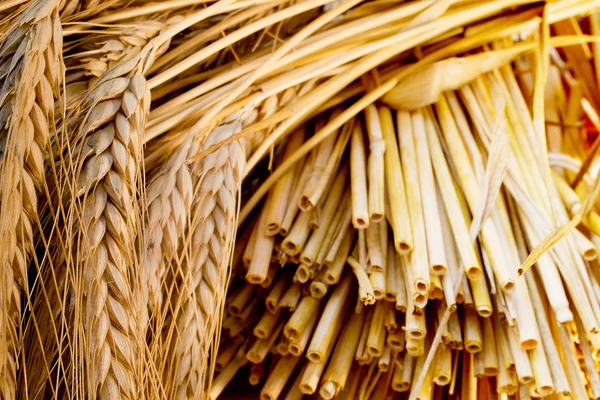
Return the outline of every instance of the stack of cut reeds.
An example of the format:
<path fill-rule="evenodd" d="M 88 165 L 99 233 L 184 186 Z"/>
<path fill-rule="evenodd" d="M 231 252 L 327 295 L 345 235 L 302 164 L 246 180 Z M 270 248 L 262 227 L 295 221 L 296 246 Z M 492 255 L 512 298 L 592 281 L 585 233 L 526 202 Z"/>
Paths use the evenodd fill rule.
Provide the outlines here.
<path fill-rule="evenodd" d="M 600 398 L 600 135 L 600 1 L 468 0 L 371 1 L 195 0 L 8 0 L 0 4 L 0 381 L 0 399 L 92 398 L 209 399 L 252 390 L 262 400 L 313 398 L 333 399 L 434 398 Z"/>

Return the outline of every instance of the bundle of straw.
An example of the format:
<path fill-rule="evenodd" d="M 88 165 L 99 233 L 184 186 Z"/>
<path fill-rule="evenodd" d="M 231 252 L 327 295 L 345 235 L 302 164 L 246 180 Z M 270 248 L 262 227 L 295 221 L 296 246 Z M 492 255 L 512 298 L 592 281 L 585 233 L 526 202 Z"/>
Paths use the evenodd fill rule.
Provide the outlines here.
<path fill-rule="evenodd" d="M 3 248 L 0 278 L 0 399 L 92 398 L 111 399 L 215 399 L 244 391 L 246 380 L 258 398 L 391 399 L 402 393 L 410 399 L 541 397 L 600 398 L 600 238 L 600 137 L 600 0 L 560 0 L 546 4 L 531 0 L 360 1 L 298 0 L 169 0 L 155 3 L 142 0 L 6 0 L 0 7 L 0 232 Z"/>

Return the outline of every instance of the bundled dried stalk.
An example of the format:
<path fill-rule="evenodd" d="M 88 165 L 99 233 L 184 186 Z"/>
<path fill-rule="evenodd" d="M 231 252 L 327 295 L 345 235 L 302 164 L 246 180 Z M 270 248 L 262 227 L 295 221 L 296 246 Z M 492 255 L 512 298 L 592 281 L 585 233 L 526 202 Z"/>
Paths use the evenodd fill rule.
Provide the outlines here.
<path fill-rule="evenodd" d="M 599 127 L 597 38 L 598 24 L 599 1 L 560 0 L 541 7 L 535 1 L 379 2 L 308 0 L 302 2 L 221 0 L 205 5 L 203 0 L 172 0 L 161 2 L 10 0 L 0 8 L 0 127 L 2 151 L 0 214 L 4 245 L 0 300 L 4 310 L 0 323 L 0 398 L 217 398 L 243 367 L 251 370 L 249 384 L 259 387 L 261 399 L 293 398 L 317 394 L 324 398 L 393 398 L 396 392 L 407 392 L 410 399 L 501 396 L 600 395 L 597 358 L 600 351 L 600 276 L 597 263 L 600 228 L 597 206 L 600 139 L 588 150 L 582 118 Z M 62 56 L 67 60 L 67 79 L 63 79 Z"/>
<path fill-rule="evenodd" d="M 35 236 L 40 224 L 38 213 L 38 196 L 45 193 L 45 161 L 48 156 L 54 121 L 54 101 L 60 97 L 64 68 L 62 61 L 62 33 L 58 13 L 59 1 L 40 0 L 29 3 L 2 39 L 0 50 L 0 117 L 1 165 L 0 176 L 1 184 L 0 213 L 3 251 L 1 259 L 0 294 L 0 305 L 2 312 L 0 327 L 0 397 L 10 399 L 15 398 L 18 347 L 20 341 L 21 293 L 28 290 L 28 266 L 35 252 Z"/>
<path fill-rule="evenodd" d="M 245 159 L 243 143 L 233 142 L 208 156 L 192 167 L 194 198 L 190 210 L 189 224 L 185 240 L 191 240 L 189 254 L 180 254 L 181 265 L 174 264 L 171 279 L 176 282 L 176 294 L 172 295 L 171 308 L 173 324 L 165 324 L 164 333 L 169 339 L 165 341 L 168 353 L 164 375 L 165 388 L 168 398 L 198 398 L 206 389 L 207 369 L 209 352 L 214 342 L 214 336 L 219 329 L 221 311 L 225 300 L 224 285 L 228 278 L 229 271 L 227 267 L 231 258 L 237 211 L 237 199 Z M 240 129 L 237 121 L 214 128 L 204 145 L 205 149 L 234 135 Z M 163 243 L 168 241 L 175 238 L 163 238 Z"/>

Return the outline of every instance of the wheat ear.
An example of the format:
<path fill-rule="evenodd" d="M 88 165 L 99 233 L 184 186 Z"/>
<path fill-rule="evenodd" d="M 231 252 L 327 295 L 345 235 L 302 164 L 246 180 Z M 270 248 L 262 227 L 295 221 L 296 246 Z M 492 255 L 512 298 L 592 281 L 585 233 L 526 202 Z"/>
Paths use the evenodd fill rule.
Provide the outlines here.
<path fill-rule="evenodd" d="M 150 178 L 146 195 L 147 207 L 146 240 L 144 257 L 148 275 L 148 309 L 154 314 L 161 311 L 163 303 L 163 291 L 162 284 L 166 270 L 166 264 L 170 262 L 177 251 L 181 235 L 185 232 L 192 202 L 193 188 L 192 179 L 186 161 L 188 146 L 183 144 L 170 157 L 165 165 Z"/>
<path fill-rule="evenodd" d="M 34 232 L 38 226 L 38 196 L 44 184 L 44 161 L 47 155 L 50 138 L 50 127 L 54 125 L 54 101 L 59 95 L 64 68 L 62 62 L 62 32 L 57 10 L 59 0 L 39 0 L 31 2 L 7 33 L 0 47 L 0 109 L 1 170 L 0 175 L 1 200 L 0 211 L 0 229 L 2 254 L 0 258 L 0 307 L 2 314 L 0 321 L 0 399 L 15 399 L 16 375 L 16 350 L 20 329 L 21 305 L 21 292 L 27 289 L 27 266 L 33 254 Z"/>
<path fill-rule="evenodd" d="M 73 244 L 73 252 L 77 255 L 75 269 L 81 273 L 82 290 L 75 293 L 80 297 L 76 303 L 80 308 L 81 326 L 77 333 L 82 336 L 84 347 L 85 380 L 89 396 L 108 399 L 135 398 L 140 392 L 141 364 L 139 350 L 143 348 L 144 314 L 142 310 L 143 292 L 139 262 L 135 248 L 140 219 L 136 196 L 136 182 L 140 174 L 141 142 L 145 120 L 150 104 L 150 95 L 142 70 L 141 58 L 114 67 L 106 73 L 84 101 L 83 117 L 76 121 L 77 140 L 81 143 L 74 158 L 78 163 L 75 169 L 76 184 L 75 201 L 70 209 L 71 215 L 81 215 L 81 218 L 74 218 L 75 230 L 79 232 Z"/>
<path fill-rule="evenodd" d="M 203 398 L 208 391 L 207 379 L 211 369 L 208 360 L 210 349 L 216 347 L 218 342 L 215 338 L 219 329 L 229 271 L 230 258 L 235 234 L 237 214 L 237 198 L 245 165 L 245 156 L 243 144 L 237 140 L 222 147 L 198 161 L 191 172 L 195 182 L 195 192 L 187 241 L 183 247 L 182 262 L 175 274 L 177 289 L 171 305 L 173 326 L 167 327 L 165 335 L 171 339 L 165 341 L 169 354 L 164 374 L 165 390 L 169 399 Z M 202 150 L 227 139 L 239 131 L 239 122 L 233 122 L 215 128 L 202 146 Z M 196 154 L 199 146 L 191 146 L 190 155 Z"/>

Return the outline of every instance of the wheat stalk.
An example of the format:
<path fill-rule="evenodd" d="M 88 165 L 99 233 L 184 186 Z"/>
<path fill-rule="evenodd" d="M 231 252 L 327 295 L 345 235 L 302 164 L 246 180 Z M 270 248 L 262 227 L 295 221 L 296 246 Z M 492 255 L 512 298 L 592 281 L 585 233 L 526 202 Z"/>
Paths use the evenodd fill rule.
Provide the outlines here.
<path fill-rule="evenodd" d="M 2 236 L 2 246 L 0 288 L 0 303 L 3 313 L 0 324 L 0 398 L 15 399 L 16 377 L 16 348 L 20 332 L 21 302 L 21 292 L 27 289 L 27 267 L 34 250 L 34 233 L 38 225 L 37 203 L 45 178 L 44 164 L 50 139 L 50 127 L 54 125 L 54 99 L 59 97 L 63 71 L 61 54 L 62 34 L 57 11 L 58 0 L 38 0 L 29 4 L 3 38 L 0 50 L 0 68 L 4 73 L 0 80 L 0 136 L 2 143 L 2 155 L 0 177 L 1 188 L 0 229 Z"/>
<path fill-rule="evenodd" d="M 140 174 L 141 140 L 145 118 L 149 109 L 150 95 L 143 74 L 143 57 L 117 65 L 102 76 L 98 84 L 84 100 L 83 109 L 73 123 L 79 144 L 72 160 L 76 183 L 70 208 L 70 223 L 77 234 L 70 248 L 77 258 L 74 267 L 83 288 L 77 293 L 75 319 L 76 334 L 84 344 L 83 355 L 78 362 L 84 365 L 83 370 L 74 372 L 84 375 L 88 396 L 106 398 L 132 398 L 138 395 L 140 388 L 140 352 L 142 348 L 145 319 L 141 304 L 144 292 L 135 249 L 140 219 L 136 196 L 136 182 Z"/>
<path fill-rule="evenodd" d="M 202 398 L 207 389 L 206 385 L 209 350 L 216 345 L 213 340 L 218 331 L 224 299 L 237 216 L 237 197 L 241 182 L 241 175 L 245 164 L 244 145 L 237 140 L 207 156 L 197 163 L 192 172 L 195 181 L 195 193 L 188 230 L 188 242 L 184 249 L 181 266 L 175 273 L 178 294 L 172 300 L 172 324 L 164 333 L 169 354 L 164 375 L 165 390 L 168 398 L 180 399 L 187 398 Z M 230 137 L 239 130 L 239 123 L 233 122 L 215 128 L 202 146 L 203 150 Z M 195 154 L 200 146 L 192 146 L 189 154 Z"/>
<path fill-rule="evenodd" d="M 179 239 L 184 233 L 187 226 L 192 200 L 193 184 L 189 169 L 186 162 L 186 158 L 189 146 L 181 145 L 169 159 L 165 165 L 151 178 L 148 186 L 146 199 L 148 204 L 147 220 L 146 225 L 147 238 L 145 258 L 145 262 L 148 269 L 148 287 L 149 293 L 148 306 L 151 312 L 156 313 L 162 309 L 163 298 L 162 283 L 166 270 L 166 264 L 171 261 L 179 246 Z"/>

